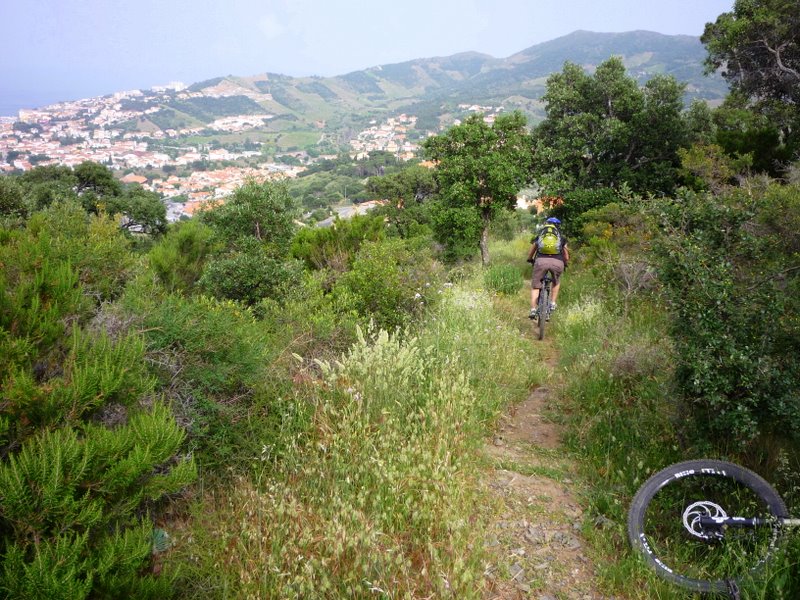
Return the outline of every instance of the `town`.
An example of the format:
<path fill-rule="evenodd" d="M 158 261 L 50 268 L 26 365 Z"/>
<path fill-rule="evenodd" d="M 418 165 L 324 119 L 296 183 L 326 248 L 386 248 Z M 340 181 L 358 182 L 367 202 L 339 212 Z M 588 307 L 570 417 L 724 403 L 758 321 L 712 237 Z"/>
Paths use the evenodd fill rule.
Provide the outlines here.
<path fill-rule="evenodd" d="M 27 171 L 39 165 L 61 165 L 73 167 L 87 160 L 103 164 L 117 172 L 122 183 L 139 185 L 160 195 L 166 203 L 168 218 L 172 221 L 191 215 L 205 202 L 222 200 L 247 180 L 277 180 L 297 177 L 314 160 L 304 151 L 286 153 L 290 160 L 276 160 L 263 154 L 260 142 L 250 142 L 247 148 L 235 150 L 212 144 L 186 143 L 187 138 L 198 135 L 204 130 L 225 135 L 256 130 L 276 116 L 271 114 L 246 114 L 220 117 L 203 127 L 157 128 L 149 119 L 174 100 L 244 96 L 253 101 L 270 100 L 270 94 L 259 94 L 224 82 L 194 92 L 181 83 L 174 83 L 144 91 L 132 90 L 101 97 L 59 103 L 41 108 L 20 110 L 17 118 L 0 116 L 0 173 Z M 348 151 L 353 160 L 365 159 L 372 152 L 390 152 L 405 162 L 419 156 L 420 145 L 409 139 L 409 131 L 415 127 L 418 118 L 414 115 L 400 114 L 381 121 L 373 120 L 350 140 Z M 484 112 L 490 121 L 502 108 L 462 105 L 458 108 L 465 112 Z M 332 158 L 321 154 L 317 159 Z"/>

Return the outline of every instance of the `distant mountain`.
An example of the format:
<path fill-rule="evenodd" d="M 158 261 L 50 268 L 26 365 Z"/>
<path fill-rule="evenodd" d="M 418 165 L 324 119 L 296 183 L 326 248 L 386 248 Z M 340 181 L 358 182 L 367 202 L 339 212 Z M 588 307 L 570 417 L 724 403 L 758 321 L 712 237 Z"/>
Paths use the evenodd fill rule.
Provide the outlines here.
<path fill-rule="evenodd" d="M 368 124 L 403 112 L 417 117 L 415 127 L 409 128 L 408 139 L 419 138 L 467 113 L 462 104 L 523 110 L 533 124 L 544 116 L 543 95 L 549 75 L 562 69 L 566 60 L 579 64 L 590 72 L 611 56 L 620 56 L 632 76 L 642 83 L 657 73 L 670 75 L 687 84 L 687 100 L 700 97 L 716 104 L 728 93 L 726 83 L 717 75 L 706 77 L 703 72 L 704 48 L 697 37 L 665 35 L 651 32 L 601 33 L 579 31 L 526 49 L 502 59 L 473 51 L 445 57 L 423 58 L 400 63 L 380 65 L 334 77 L 298 77 L 269 73 L 245 77 L 229 75 L 195 83 L 185 89 L 168 87 L 120 96 L 114 128 L 156 136 L 163 134 L 188 138 L 192 144 L 206 144 L 218 139 L 220 131 L 226 132 L 225 143 L 253 140 L 280 151 L 315 147 L 328 153 L 342 147 Z M 99 118 L 91 111 L 85 113 L 87 120 Z M 230 124 L 235 118 L 245 125 Z M 109 109 L 115 103 L 109 95 Z"/>
<path fill-rule="evenodd" d="M 576 63 L 590 71 L 611 56 L 621 56 L 632 77 L 643 83 L 657 73 L 672 75 L 687 85 L 687 99 L 701 98 L 714 102 L 720 101 L 727 92 L 726 83 L 717 75 L 706 77 L 703 73 L 704 48 L 697 37 L 638 31 L 622 33 L 601 33 L 577 31 L 566 36 L 530 47 L 506 58 L 499 59 L 485 54 L 470 52 L 444 57 L 418 59 L 396 64 L 381 65 L 335 77 L 308 77 L 298 78 L 274 74 L 264 74 L 251 77 L 224 77 L 192 85 L 190 90 L 203 91 L 225 85 L 237 87 L 274 113 L 294 116 L 300 122 L 334 121 L 340 123 L 358 115 L 369 116 L 396 111 L 414 112 L 437 118 L 459 103 L 502 104 L 510 109 L 521 109 L 534 119 L 542 118 L 543 108 L 539 100 L 546 89 L 546 78 L 554 72 L 560 71 L 567 60 Z"/>

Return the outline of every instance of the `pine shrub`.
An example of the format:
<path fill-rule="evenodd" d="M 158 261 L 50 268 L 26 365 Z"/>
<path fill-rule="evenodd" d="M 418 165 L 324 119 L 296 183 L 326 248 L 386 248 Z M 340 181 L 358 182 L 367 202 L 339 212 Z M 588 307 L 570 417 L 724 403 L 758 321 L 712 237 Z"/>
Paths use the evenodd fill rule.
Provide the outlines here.
<path fill-rule="evenodd" d="M 145 345 L 140 335 L 124 329 L 112 333 L 91 324 L 97 300 L 111 299 L 121 291 L 133 260 L 116 226 L 109 219 L 88 216 L 75 204 L 57 204 L 33 216 L 24 229 L 0 234 L 0 391 L 0 499 L 0 596 L 12 598 L 161 598 L 169 595 L 170 578 L 159 579 L 147 573 L 152 551 L 152 525 L 144 511 L 163 495 L 177 493 L 195 477 L 193 460 L 178 457 L 185 436 L 168 409 L 152 399 L 155 381 L 145 367 Z"/>

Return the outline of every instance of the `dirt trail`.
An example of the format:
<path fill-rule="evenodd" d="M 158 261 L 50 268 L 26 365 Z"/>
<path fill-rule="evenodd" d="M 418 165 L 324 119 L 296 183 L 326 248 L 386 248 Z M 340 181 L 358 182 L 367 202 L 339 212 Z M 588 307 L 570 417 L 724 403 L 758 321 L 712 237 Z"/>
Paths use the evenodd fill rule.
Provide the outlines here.
<path fill-rule="evenodd" d="M 582 511 L 571 491 L 573 466 L 560 447 L 560 427 L 546 418 L 552 393 L 546 384 L 531 391 L 529 398 L 502 417 L 494 437 L 485 449 L 495 467 L 487 472 L 487 483 L 492 494 L 496 496 L 501 507 L 490 527 L 485 544 L 492 559 L 485 572 L 487 585 L 484 597 L 488 600 L 500 600 L 530 598 L 537 600 L 598 600 L 606 598 L 595 590 L 593 583 L 593 566 L 584 553 L 585 543 L 580 534 L 579 525 L 582 521 Z M 545 344 L 546 362 L 550 372 L 548 382 L 554 381 L 557 358 L 553 345 L 546 340 L 538 343 Z"/>

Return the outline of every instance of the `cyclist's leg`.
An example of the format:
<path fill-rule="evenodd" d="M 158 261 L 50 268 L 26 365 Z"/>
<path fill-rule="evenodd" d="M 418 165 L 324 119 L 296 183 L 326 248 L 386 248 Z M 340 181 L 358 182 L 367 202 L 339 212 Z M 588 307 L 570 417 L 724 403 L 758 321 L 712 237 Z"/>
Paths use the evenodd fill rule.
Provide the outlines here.
<path fill-rule="evenodd" d="M 564 270 L 563 262 L 557 259 L 548 259 L 548 268 L 552 271 L 554 278 L 550 301 L 551 305 L 556 305 L 557 303 L 558 294 L 560 287 L 560 278 Z"/>
<path fill-rule="evenodd" d="M 541 260 L 538 259 L 534 261 L 531 283 L 531 314 L 534 314 L 536 310 L 542 285 L 542 279 L 546 269 Z"/>

